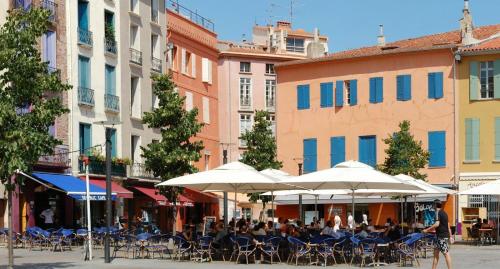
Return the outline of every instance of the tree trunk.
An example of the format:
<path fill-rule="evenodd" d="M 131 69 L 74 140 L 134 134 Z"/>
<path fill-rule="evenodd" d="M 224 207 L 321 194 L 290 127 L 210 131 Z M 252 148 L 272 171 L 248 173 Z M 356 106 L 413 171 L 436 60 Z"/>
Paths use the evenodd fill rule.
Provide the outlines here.
<path fill-rule="evenodd" d="M 175 236 L 176 234 L 176 223 L 177 213 L 177 209 L 175 203 L 174 204 L 172 208 L 173 216 L 172 221 L 173 219 L 173 226 L 172 235 Z"/>
<path fill-rule="evenodd" d="M 8 269 L 13 269 L 14 264 L 13 245 L 13 240 L 12 242 L 13 236 L 13 229 L 12 208 L 12 186 L 11 188 L 12 183 L 12 179 L 13 178 L 9 177 L 8 182 L 8 221 L 9 225 L 8 230 Z"/>

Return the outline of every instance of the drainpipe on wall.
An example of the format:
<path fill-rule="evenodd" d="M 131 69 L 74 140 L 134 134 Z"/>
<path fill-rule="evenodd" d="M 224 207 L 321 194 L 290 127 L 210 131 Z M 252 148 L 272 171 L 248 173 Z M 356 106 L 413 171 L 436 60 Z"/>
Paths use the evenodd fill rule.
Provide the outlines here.
<path fill-rule="evenodd" d="M 453 56 L 453 62 L 452 66 L 453 72 L 453 89 L 454 107 L 453 105 L 454 122 L 453 126 L 454 130 L 454 134 L 453 138 L 454 144 L 454 152 L 453 156 L 454 160 L 454 170 L 453 176 L 454 186 L 458 192 L 458 171 L 459 163 L 458 165 L 459 157 L 459 147 L 458 130 L 459 130 L 458 126 L 459 118 L 458 112 L 459 100 L 459 94 L 455 91 L 457 90 L 456 83 L 456 65 L 459 60 L 457 57 L 458 54 L 452 49 L 450 49 Z M 459 218 L 458 220 L 459 212 L 459 197 L 460 196 L 456 195 L 454 200 L 455 204 L 455 225 L 456 229 L 455 234 L 458 234 L 458 230 Z"/>

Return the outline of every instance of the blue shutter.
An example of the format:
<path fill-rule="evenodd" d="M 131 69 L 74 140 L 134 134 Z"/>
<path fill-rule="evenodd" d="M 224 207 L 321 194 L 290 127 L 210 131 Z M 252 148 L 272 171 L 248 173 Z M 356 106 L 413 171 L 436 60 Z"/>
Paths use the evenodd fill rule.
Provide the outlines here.
<path fill-rule="evenodd" d="M 376 103 L 376 78 L 370 78 L 369 83 L 369 102 L 372 103 Z"/>
<path fill-rule="evenodd" d="M 45 53 L 45 61 L 48 61 L 48 66 L 51 68 L 55 69 L 57 65 L 56 64 L 56 32 L 52 31 L 47 31 L 45 34 L 46 38 L 44 51 Z"/>
<path fill-rule="evenodd" d="M 466 119 L 465 120 L 465 160 L 473 160 L 472 153 L 473 149 L 472 148 L 472 119 L 468 118 Z"/>
<path fill-rule="evenodd" d="M 435 73 L 435 97 L 436 99 L 444 97 L 443 96 L 443 73 L 441 72 L 437 72 L 439 73 Z"/>
<path fill-rule="evenodd" d="M 359 138 L 359 146 L 358 150 L 359 156 L 359 161 L 374 167 L 376 166 L 376 136 L 362 136 L 360 137 Z"/>
<path fill-rule="evenodd" d="M 350 105 L 352 106 L 357 105 L 357 80 L 351 80 L 350 83 Z"/>
<path fill-rule="evenodd" d="M 79 86 L 82 87 L 86 88 L 90 88 L 90 72 L 89 68 L 90 68 L 89 62 L 89 58 L 81 56 L 79 56 Z"/>
<path fill-rule="evenodd" d="M 83 154 L 87 154 L 87 156 L 90 152 L 91 142 L 91 125 L 82 123 L 80 123 L 79 128 L 79 141 L 80 153 Z"/>
<path fill-rule="evenodd" d="M 116 81 L 115 68 L 114 66 L 106 65 L 105 66 L 105 90 L 106 94 L 115 95 L 116 93 Z"/>
<path fill-rule="evenodd" d="M 377 78 L 376 83 L 376 99 L 377 103 L 382 103 L 383 101 L 383 78 Z"/>
<path fill-rule="evenodd" d="M 88 30 L 88 6 L 88 2 L 84 1 L 78 1 L 78 26 L 79 28 L 84 30 Z"/>
<path fill-rule="evenodd" d="M 342 82 L 341 80 L 336 82 L 335 99 L 335 106 L 338 107 L 342 107 L 343 105 L 343 101 L 344 97 L 343 92 L 343 80 Z"/>
<path fill-rule="evenodd" d="M 496 117 L 495 120 L 495 158 L 493 158 L 497 161 L 500 161 L 500 117 Z"/>
<path fill-rule="evenodd" d="M 320 86 L 320 106 L 323 107 L 332 107 L 333 105 L 333 83 L 329 82 L 331 83 L 321 83 Z"/>
<path fill-rule="evenodd" d="M 297 109 L 302 109 L 302 85 L 298 85 L 297 88 L 296 93 L 297 91 L 296 97 L 297 95 Z"/>
<path fill-rule="evenodd" d="M 106 128 L 106 132 L 110 132 L 109 135 L 110 135 L 111 147 L 111 157 L 114 158 L 117 156 L 117 144 L 116 129 L 110 128 Z"/>
<path fill-rule="evenodd" d="M 428 139 L 429 145 L 428 150 L 430 154 L 429 163 L 429 167 L 446 167 L 446 144 L 445 131 L 434 131 L 428 133 Z"/>
<path fill-rule="evenodd" d="M 435 79 L 435 73 L 428 73 L 428 98 L 432 99 L 435 98 L 435 84 L 436 86 Z"/>
<path fill-rule="evenodd" d="M 313 172 L 317 170 L 317 140 L 315 139 L 304 139 L 303 142 L 303 153 L 304 173 L 308 173 Z"/>
<path fill-rule="evenodd" d="M 402 101 L 404 100 L 404 76 L 400 75 L 398 75 L 397 78 L 397 100 Z"/>
<path fill-rule="evenodd" d="M 310 107 L 310 90 L 309 85 L 304 85 L 304 94 L 303 92 L 304 99 L 303 103 L 304 105 L 304 109 L 309 109 Z"/>
<path fill-rule="evenodd" d="M 309 85 L 298 85 L 297 88 L 297 108 L 300 109 L 309 109 L 310 105 L 309 96 Z"/>
<path fill-rule="evenodd" d="M 411 100 L 411 75 L 406 75 L 404 81 L 404 100 Z"/>
<path fill-rule="evenodd" d="M 331 137 L 330 140 L 330 147 L 331 163 L 331 167 L 332 167 L 338 164 L 345 161 L 345 139 L 344 135 L 339 137 Z"/>

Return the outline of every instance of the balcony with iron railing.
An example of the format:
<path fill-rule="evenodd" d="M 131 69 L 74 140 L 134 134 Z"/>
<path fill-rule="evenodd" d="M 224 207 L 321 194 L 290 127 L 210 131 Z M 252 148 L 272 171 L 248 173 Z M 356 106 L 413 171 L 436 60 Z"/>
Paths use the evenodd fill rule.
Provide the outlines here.
<path fill-rule="evenodd" d="M 274 112 L 275 110 L 275 102 L 274 98 L 266 98 L 266 110 L 270 112 Z"/>
<path fill-rule="evenodd" d="M 78 29 L 78 43 L 82 45 L 85 45 L 91 47 L 93 46 L 93 35 L 91 31 L 85 29 L 79 28 Z"/>
<path fill-rule="evenodd" d="M 131 48 L 129 49 L 130 53 L 130 62 L 138 65 L 142 65 L 142 52 L 133 48 Z"/>
<path fill-rule="evenodd" d="M 249 110 L 251 110 L 252 102 L 251 103 L 251 98 L 249 96 L 241 97 L 240 95 L 240 109 Z"/>
<path fill-rule="evenodd" d="M 161 73 L 162 71 L 162 60 L 155 57 L 151 57 L 151 69 L 156 72 Z"/>
<path fill-rule="evenodd" d="M 53 154 L 40 156 L 36 165 L 38 166 L 49 167 L 63 167 L 65 168 L 70 167 L 70 161 L 69 146 L 67 145 L 57 145 L 54 149 L 54 150 Z"/>
<path fill-rule="evenodd" d="M 88 156 L 88 166 L 89 174 L 100 175 L 106 175 L 106 162 L 92 156 Z M 118 163 L 112 162 L 111 167 L 111 176 L 126 177 L 127 175 L 127 165 L 123 163 Z M 79 171 L 81 175 L 85 173 L 85 167 L 84 162 L 81 158 L 78 163 L 79 167 Z"/>
<path fill-rule="evenodd" d="M 41 2 L 40 3 L 42 8 L 47 10 L 50 12 L 49 17 L 49 21 L 54 22 L 56 22 L 57 18 L 57 4 L 52 0 L 41 0 Z"/>
<path fill-rule="evenodd" d="M 182 16 L 183 17 L 190 20 L 191 21 L 212 32 L 214 32 L 214 23 L 210 20 L 200 15 L 195 11 L 193 11 L 181 5 L 180 5 L 178 0 L 167 0 L 167 9 Z"/>
<path fill-rule="evenodd" d="M 145 164 L 141 163 L 133 163 L 130 167 L 129 177 L 139 178 L 154 179 L 156 178 L 153 173 L 153 172 L 146 168 Z"/>
<path fill-rule="evenodd" d="M 105 46 L 105 51 L 106 53 L 110 53 L 116 55 L 117 53 L 117 42 L 114 40 L 110 38 L 105 38 L 105 42 L 104 40 Z"/>
<path fill-rule="evenodd" d="M 105 100 L 105 110 L 109 112 L 111 112 L 118 113 L 120 110 L 119 101 L 119 97 L 115 95 L 111 94 L 105 94 L 104 98 Z"/>
<path fill-rule="evenodd" d="M 78 87 L 78 104 L 81 105 L 93 107 L 95 105 L 94 96 L 94 90 L 84 87 Z"/>

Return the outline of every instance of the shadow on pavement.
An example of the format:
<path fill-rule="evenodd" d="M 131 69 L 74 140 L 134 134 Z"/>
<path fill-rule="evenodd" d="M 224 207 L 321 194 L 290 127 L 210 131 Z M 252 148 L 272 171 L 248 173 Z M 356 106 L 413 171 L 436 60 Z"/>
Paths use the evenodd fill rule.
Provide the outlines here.
<path fill-rule="evenodd" d="M 16 264 L 15 263 L 14 268 L 33 268 L 42 269 L 71 268 L 76 266 L 78 265 L 72 262 L 55 262 L 53 263 L 26 263 Z M 3 265 L 0 268 L 1 269 L 7 268 L 7 266 Z"/>

